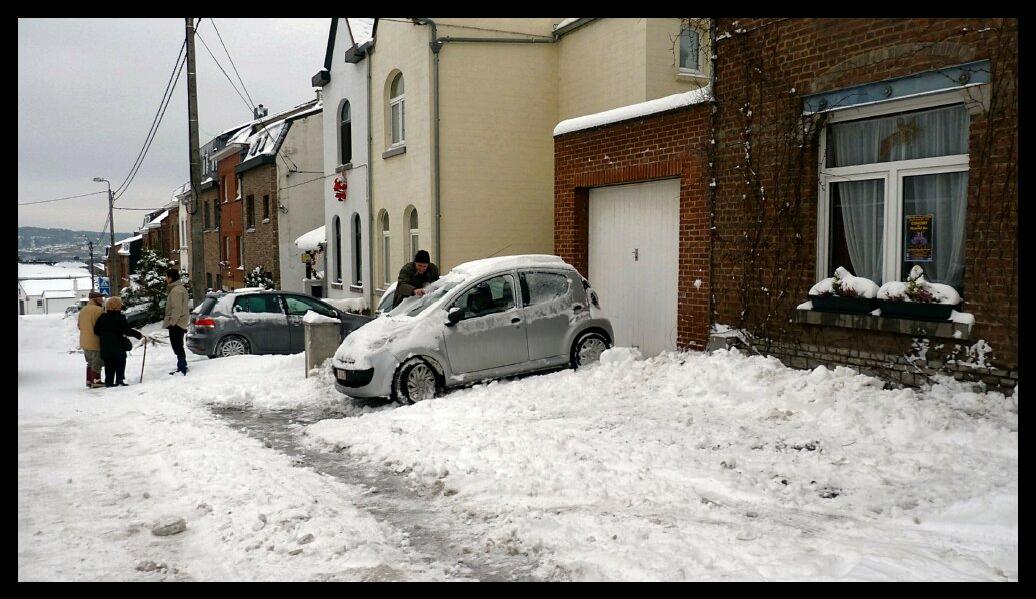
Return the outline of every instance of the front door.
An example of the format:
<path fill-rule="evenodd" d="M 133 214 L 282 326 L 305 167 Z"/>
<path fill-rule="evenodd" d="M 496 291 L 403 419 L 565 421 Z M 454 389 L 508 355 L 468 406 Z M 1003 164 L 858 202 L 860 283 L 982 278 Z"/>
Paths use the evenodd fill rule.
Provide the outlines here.
<path fill-rule="evenodd" d="M 287 319 L 275 294 L 246 294 L 237 297 L 234 302 L 233 315 L 240 327 L 240 331 L 250 338 L 257 347 L 252 348 L 252 353 L 281 353 L 287 351 L 288 341 Z"/>
<path fill-rule="evenodd" d="M 451 306 L 463 311 L 464 319 L 452 326 L 445 327 L 444 336 L 449 360 L 454 374 L 474 373 L 521 364 L 527 361 L 529 357 L 524 316 L 515 301 L 513 277 L 508 274 L 494 277 L 480 282 L 463 292 Z"/>
<path fill-rule="evenodd" d="M 602 310 L 610 320 L 615 334 L 614 345 L 636 347 L 646 356 L 653 356 L 663 351 L 676 350 L 679 252 L 679 179 L 657 181 L 591 189 L 589 202 L 588 279 L 598 294 Z"/>

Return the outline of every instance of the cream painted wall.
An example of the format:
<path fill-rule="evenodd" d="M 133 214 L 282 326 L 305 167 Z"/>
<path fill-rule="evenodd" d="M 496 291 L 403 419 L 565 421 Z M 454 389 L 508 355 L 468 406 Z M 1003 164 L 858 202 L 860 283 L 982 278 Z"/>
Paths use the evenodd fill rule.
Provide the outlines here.
<path fill-rule="evenodd" d="M 375 51 L 369 57 L 371 72 L 372 150 L 371 161 L 374 258 L 374 287 L 378 296 L 385 287 L 385 273 L 379 217 L 383 210 L 388 212 L 391 248 L 389 281 L 395 281 L 399 268 L 413 257 L 404 255 L 405 241 L 403 217 L 406 208 L 412 204 L 418 211 L 421 242 L 434 258 L 436 252 L 432 238 L 433 151 L 432 142 L 432 69 L 429 27 L 397 22 L 402 20 L 379 19 L 377 26 Z M 403 72 L 405 93 L 405 153 L 387 158 L 382 157 L 389 145 L 389 120 L 388 97 L 391 74 L 397 71 Z"/>
<path fill-rule="evenodd" d="M 702 68 L 702 76 L 695 76 L 680 72 L 678 67 L 679 51 L 679 35 L 681 27 L 681 18 L 653 18 L 647 20 L 645 47 L 646 94 L 644 100 L 654 99 L 703 87 L 709 83 L 708 75 L 711 71 L 707 49 L 708 30 L 698 30 L 702 46 L 698 62 Z"/>
<path fill-rule="evenodd" d="M 557 72 L 556 49 L 553 44 L 446 43 L 440 55 L 442 263 L 443 272 L 460 263 L 494 254 L 553 253 L 553 128 L 557 121 Z M 550 29 L 550 19 L 543 19 L 545 28 Z"/>
<path fill-rule="evenodd" d="M 293 241 L 303 234 L 319 227 L 324 223 L 324 188 L 326 180 L 315 179 L 319 176 L 310 173 L 323 171 L 323 116 L 320 111 L 312 115 L 294 120 L 281 147 L 280 154 L 287 157 L 305 173 L 288 174 L 284 159 L 277 158 L 277 203 L 286 207 L 288 212 L 280 212 L 278 216 L 278 250 L 280 266 L 280 290 L 304 292 L 305 265 L 301 261 L 301 254 Z"/>

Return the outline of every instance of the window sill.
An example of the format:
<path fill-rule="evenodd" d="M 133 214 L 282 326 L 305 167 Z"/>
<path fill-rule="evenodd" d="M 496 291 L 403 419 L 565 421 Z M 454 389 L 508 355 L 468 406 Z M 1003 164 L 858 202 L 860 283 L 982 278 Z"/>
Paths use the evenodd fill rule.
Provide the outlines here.
<path fill-rule="evenodd" d="M 353 284 L 349 285 L 349 290 L 353 292 L 363 292 L 365 288 L 361 285 L 351 285 Z"/>
<path fill-rule="evenodd" d="M 917 336 L 964 340 L 969 340 L 973 325 L 947 321 L 922 321 L 869 315 L 829 313 L 810 310 L 795 310 L 790 322 L 805 324 L 857 329 Z"/>
<path fill-rule="evenodd" d="M 263 224 L 267 224 L 270 223 L 270 218 L 264 218 L 262 222 Z"/>
<path fill-rule="evenodd" d="M 390 157 L 406 153 L 406 148 L 405 144 L 399 146 L 391 148 L 387 150 L 382 154 L 382 158 L 386 159 Z"/>
<path fill-rule="evenodd" d="M 246 233 L 255 233 L 256 230 L 254 226 L 251 227 L 245 230 Z"/>
<path fill-rule="evenodd" d="M 335 173 L 340 173 L 351 170 L 353 169 L 353 165 L 351 162 L 347 162 L 347 163 L 337 166 L 334 170 Z"/>
<path fill-rule="evenodd" d="M 709 82 L 709 77 L 704 73 L 697 71 L 688 71 L 682 70 L 677 73 L 676 77 L 677 81 L 686 82 L 698 82 L 703 81 L 707 83 Z"/>
<path fill-rule="evenodd" d="M 334 289 L 344 289 L 344 287 L 343 283 L 337 282 L 332 282 L 330 286 Z"/>

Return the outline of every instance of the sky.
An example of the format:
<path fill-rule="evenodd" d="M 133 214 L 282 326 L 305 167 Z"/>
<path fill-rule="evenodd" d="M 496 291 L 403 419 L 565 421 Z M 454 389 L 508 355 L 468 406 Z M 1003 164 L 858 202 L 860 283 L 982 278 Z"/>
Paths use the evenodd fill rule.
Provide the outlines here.
<path fill-rule="evenodd" d="M 185 37 L 185 19 L 19 19 L 18 28 L 18 204 L 108 190 L 104 183 L 94 183 L 93 177 L 107 178 L 116 189 L 126 178 L 145 141 Z M 268 108 L 271 114 L 316 97 L 309 79 L 322 68 L 330 19 L 218 19 L 214 22 L 253 101 Z M 170 201 L 173 190 L 189 180 L 186 71 L 184 67 L 157 134 L 136 177 L 115 207 L 156 208 Z M 227 129 L 252 119 L 252 113 L 217 66 L 201 41 L 196 41 L 196 51 L 200 144 Z M 18 207 L 18 225 L 101 231 L 107 216 L 106 193 L 76 199 Z M 197 32 L 240 89 L 238 82 L 210 19 L 203 18 Z M 140 226 L 145 210 L 115 210 L 116 232 L 130 232 Z"/>

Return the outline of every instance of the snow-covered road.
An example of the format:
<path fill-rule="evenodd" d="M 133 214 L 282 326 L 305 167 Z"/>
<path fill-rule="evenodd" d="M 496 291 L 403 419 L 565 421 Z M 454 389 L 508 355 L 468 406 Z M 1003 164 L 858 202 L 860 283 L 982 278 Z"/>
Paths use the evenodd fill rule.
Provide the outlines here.
<path fill-rule="evenodd" d="M 410 544 L 414 529 L 377 514 L 370 477 L 394 475 L 420 490 L 428 510 L 414 510 L 433 527 L 455 522 L 460 552 L 527 557 L 536 578 L 551 580 L 1017 580 L 1017 394 L 980 393 L 950 380 L 928 391 L 883 390 L 880 382 L 843 368 L 791 371 L 774 360 L 724 352 L 671 354 L 644 361 L 623 348 L 607 352 L 599 366 L 477 386 L 414 406 L 344 403 L 326 376 L 303 378 L 302 356 L 248 356 L 210 361 L 191 359 L 189 377 L 168 377 L 174 362 L 169 346 L 149 347 L 144 384 L 118 389 L 82 389 L 83 357 L 75 352 L 74 324 L 59 317 L 19 317 L 19 580 L 194 580 L 341 579 L 443 580 L 479 578 L 480 574 Z M 212 406 L 238 408 L 248 413 L 325 414 L 323 422 L 286 422 L 295 453 L 248 434 L 241 422 L 213 415 Z M 150 525 L 167 516 L 186 520 L 187 531 L 166 538 L 152 535 Z M 300 451 L 331 465 L 338 459 L 367 478 L 299 464 Z M 138 381 L 141 349 L 129 360 L 130 383 Z"/>

